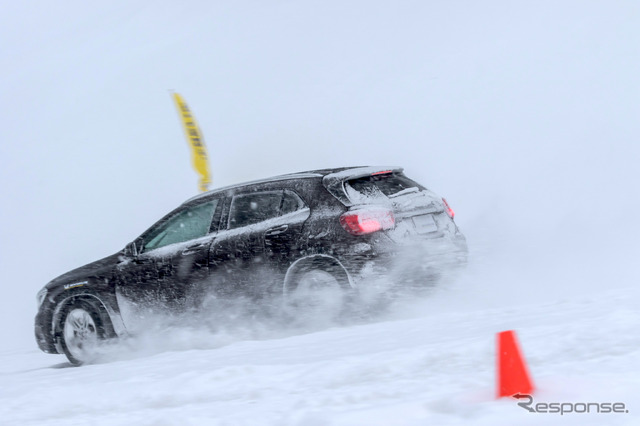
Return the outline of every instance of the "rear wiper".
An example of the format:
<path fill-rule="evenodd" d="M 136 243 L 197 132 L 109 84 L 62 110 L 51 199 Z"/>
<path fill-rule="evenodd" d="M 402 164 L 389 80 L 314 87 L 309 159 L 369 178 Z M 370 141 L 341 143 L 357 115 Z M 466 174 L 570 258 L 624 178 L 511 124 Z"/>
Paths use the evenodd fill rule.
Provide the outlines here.
<path fill-rule="evenodd" d="M 403 195 L 411 193 L 418 192 L 420 188 L 416 187 L 410 187 L 393 194 L 386 196 L 389 198 L 394 198 Z"/>

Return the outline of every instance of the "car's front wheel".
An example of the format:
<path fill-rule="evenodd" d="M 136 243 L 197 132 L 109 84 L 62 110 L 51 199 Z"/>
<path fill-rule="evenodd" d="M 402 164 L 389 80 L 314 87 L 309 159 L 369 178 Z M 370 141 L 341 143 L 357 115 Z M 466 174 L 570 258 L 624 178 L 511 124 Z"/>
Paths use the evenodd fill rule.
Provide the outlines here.
<path fill-rule="evenodd" d="M 86 299 L 77 299 L 65 305 L 62 309 L 58 326 L 59 343 L 64 353 L 72 364 L 76 365 L 80 365 L 96 361 L 100 353 L 100 346 L 103 341 L 110 336 L 108 325 L 109 320 L 100 315 L 101 309 L 98 301 L 94 301 Z"/>

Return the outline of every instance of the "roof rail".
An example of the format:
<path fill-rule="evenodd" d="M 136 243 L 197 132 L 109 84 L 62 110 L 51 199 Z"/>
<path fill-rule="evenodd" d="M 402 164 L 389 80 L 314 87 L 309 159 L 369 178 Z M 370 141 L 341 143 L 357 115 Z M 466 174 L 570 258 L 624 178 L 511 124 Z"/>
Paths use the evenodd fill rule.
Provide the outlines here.
<path fill-rule="evenodd" d="M 183 204 L 220 192 L 249 185 L 278 181 L 294 179 L 314 178 L 323 177 L 323 174 L 308 172 L 301 172 L 299 173 L 295 173 L 282 175 L 251 181 L 230 185 L 224 187 L 216 188 L 210 190 L 192 197 L 183 202 Z"/>

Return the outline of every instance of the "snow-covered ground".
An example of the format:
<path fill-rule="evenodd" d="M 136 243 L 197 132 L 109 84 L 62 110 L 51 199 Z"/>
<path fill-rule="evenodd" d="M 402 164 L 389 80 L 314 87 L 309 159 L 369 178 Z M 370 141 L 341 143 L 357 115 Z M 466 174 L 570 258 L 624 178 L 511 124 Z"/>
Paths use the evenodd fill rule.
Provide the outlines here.
<path fill-rule="evenodd" d="M 640 291 L 634 282 L 621 282 L 616 274 L 596 266 L 580 271 L 564 270 L 565 261 L 546 260 L 546 271 L 524 276 L 518 272 L 523 268 L 516 255 L 507 254 L 473 263 L 454 284 L 423 299 L 402 302 L 376 321 L 307 332 L 268 328 L 257 323 L 233 324 L 214 331 L 191 328 L 170 328 L 124 343 L 102 363 L 74 368 L 61 356 L 43 355 L 34 350 L 0 352 L 0 417 L 4 424 L 84 424 L 107 425 L 116 424 L 315 425 L 524 424 L 636 424 L 640 419 L 640 333 Z M 536 385 L 535 402 L 623 402 L 629 414 L 532 414 L 517 406 L 515 400 L 495 400 L 495 332 L 516 329 Z M 534 253 L 524 249 L 517 252 L 538 261 Z M 596 277 L 596 281 L 582 281 L 586 276 Z M 575 279 L 563 285 L 568 275 Z M 613 281 L 599 282 L 609 276 Z"/>
<path fill-rule="evenodd" d="M 139 424 L 303 425 L 544 424 L 640 424 L 640 267 L 640 233 L 638 185 L 640 181 L 640 12 L 637 1 L 522 1 L 447 2 L 310 0 L 303 2 L 239 0 L 232 2 L 121 0 L 90 2 L 36 0 L 4 4 L 0 16 L 1 76 L 0 87 L 0 191 L 0 425 Z M 120 250 L 162 215 L 195 193 L 197 179 L 189 164 L 189 153 L 167 88 L 182 93 L 197 117 L 207 141 L 215 187 L 299 170 L 356 165 L 401 165 L 407 174 L 449 200 L 471 249 L 469 269 L 452 284 L 425 298 L 399 305 L 374 321 L 302 332 L 261 323 L 230 323 L 215 330 L 173 328 L 128 341 L 99 364 L 72 369 L 63 357 L 39 353 L 32 338 L 36 291 L 63 272 Z M 630 412 L 622 414 L 531 414 L 510 400 L 494 400 L 494 333 L 515 328 L 538 389 L 534 397 L 540 402 L 622 402 Z"/>

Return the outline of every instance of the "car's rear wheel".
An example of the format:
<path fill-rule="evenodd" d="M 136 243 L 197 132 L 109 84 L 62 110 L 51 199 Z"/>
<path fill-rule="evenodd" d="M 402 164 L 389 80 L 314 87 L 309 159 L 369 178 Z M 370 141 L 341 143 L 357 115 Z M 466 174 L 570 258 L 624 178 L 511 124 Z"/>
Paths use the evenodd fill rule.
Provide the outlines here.
<path fill-rule="evenodd" d="M 106 327 L 109 320 L 104 318 L 101 312 L 99 302 L 86 299 L 77 299 L 67 304 L 63 309 L 60 316 L 59 326 L 59 341 L 64 353 L 72 364 L 76 365 L 80 365 L 96 361 L 100 353 L 100 348 L 101 342 L 110 337 Z"/>
<path fill-rule="evenodd" d="M 348 295 L 344 288 L 336 277 L 327 271 L 317 269 L 301 272 L 297 277 L 296 286 L 287 293 L 287 304 L 295 316 L 297 321 L 307 325 L 326 325 L 340 318 L 346 306 Z"/>

